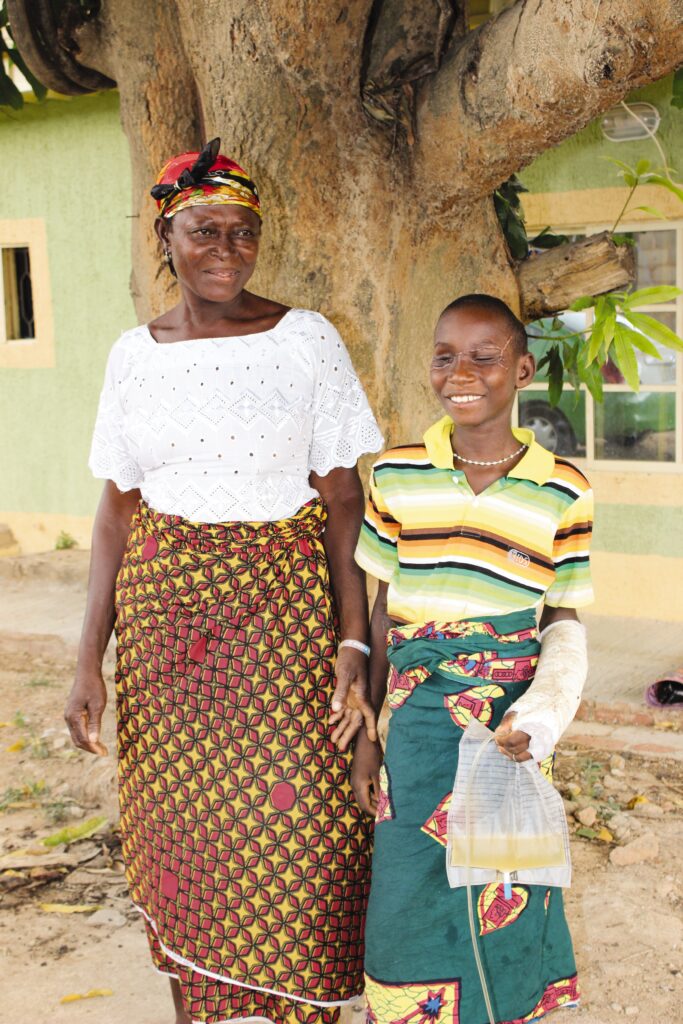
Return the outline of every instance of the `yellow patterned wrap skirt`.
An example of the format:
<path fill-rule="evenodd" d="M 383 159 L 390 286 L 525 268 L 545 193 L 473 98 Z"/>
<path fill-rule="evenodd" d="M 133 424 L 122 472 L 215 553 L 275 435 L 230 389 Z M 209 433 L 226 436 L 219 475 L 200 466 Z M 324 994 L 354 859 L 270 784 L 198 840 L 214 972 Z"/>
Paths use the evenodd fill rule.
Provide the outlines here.
<path fill-rule="evenodd" d="M 150 510 L 143 502 L 135 514 L 116 589 L 118 757 L 123 848 L 131 897 L 146 922 L 154 963 L 159 971 L 178 979 L 191 1020 L 208 1024 L 253 1017 L 277 1023 L 334 1024 L 341 1006 L 363 988 L 363 920 L 369 880 L 370 830 L 351 794 L 348 758 L 330 743 L 328 718 L 336 644 L 334 610 L 322 540 L 325 512 L 318 500 L 284 521 L 265 523 L 198 524 Z"/>

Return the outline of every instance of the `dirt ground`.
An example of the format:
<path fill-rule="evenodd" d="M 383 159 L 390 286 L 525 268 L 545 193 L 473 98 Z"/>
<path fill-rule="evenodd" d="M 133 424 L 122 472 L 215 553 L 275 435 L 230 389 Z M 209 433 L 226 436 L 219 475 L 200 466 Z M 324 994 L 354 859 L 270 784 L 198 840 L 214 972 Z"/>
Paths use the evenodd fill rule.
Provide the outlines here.
<path fill-rule="evenodd" d="M 128 902 L 118 839 L 113 757 L 98 759 L 71 749 L 61 715 L 72 672 L 73 649 L 52 635 L 48 621 L 33 634 L 0 632 L 0 960 L 3 966 L 3 1020 L 36 1024 L 172 1024 L 166 981 L 150 969 L 141 921 Z M 683 1019 L 683 884 L 680 868 L 683 833 L 683 762 L 659 758 L 653 759 L 563 743 L 558 760 L 557 782 L 565 798 L 571 828 L 574 882 L 566 898 L 582 984 L 583 1005 L 568 1018 L 578 1024 L 610 1024 L 627 1017 L 641 1024 L 672 1024 Z M 62 829 L 83 827 L 100 817 L 96 832 L 71 842 L 43 843 Z M 111 702 L 106 715 L 105 742 L 115 749 Z"/>

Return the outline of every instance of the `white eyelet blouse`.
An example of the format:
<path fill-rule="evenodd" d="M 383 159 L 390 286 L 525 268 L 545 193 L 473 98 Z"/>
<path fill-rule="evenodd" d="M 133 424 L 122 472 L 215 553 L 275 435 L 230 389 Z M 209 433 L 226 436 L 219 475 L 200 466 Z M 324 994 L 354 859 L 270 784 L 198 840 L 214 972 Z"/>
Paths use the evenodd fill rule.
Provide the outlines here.
<path fill-rule="evenodd" d="M 361 454 L 380 451 L 383 440 L 347 351 L 336 329 L 320 313 L 296 308 L 287 312 L 272 330 L 249 335 L 158 344 L 144 325 L 125 332 L 111 349 L 100 399 L 89 463 L 95 477 L 113 480 L 121 492 L 138 488 L 150 508 L 197 522 L 264 521 L 289 517 L 318 494 L 308 483 L 311 470 L 323 476 L 336 467 L 353 467 Z"/>

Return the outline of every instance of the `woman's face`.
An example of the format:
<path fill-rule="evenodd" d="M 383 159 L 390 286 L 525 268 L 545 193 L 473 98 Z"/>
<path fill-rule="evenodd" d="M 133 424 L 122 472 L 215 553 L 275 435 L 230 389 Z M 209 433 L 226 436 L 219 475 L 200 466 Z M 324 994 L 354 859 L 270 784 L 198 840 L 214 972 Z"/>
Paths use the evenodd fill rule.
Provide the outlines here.
<path fill-rule="evenodd" d="M 181 210 L 170 220 L 158 219 L 157 232 L 165 249 L 169 249 L 178 280 L 182 288 L 207 301 L 223 303 L 233 300 L 243 289 L 252 275 L 257 259 L 261 226 L 260 218 L 253 211 L 239 205 L 227 204 L 212 206 L 198 205 Z"/>

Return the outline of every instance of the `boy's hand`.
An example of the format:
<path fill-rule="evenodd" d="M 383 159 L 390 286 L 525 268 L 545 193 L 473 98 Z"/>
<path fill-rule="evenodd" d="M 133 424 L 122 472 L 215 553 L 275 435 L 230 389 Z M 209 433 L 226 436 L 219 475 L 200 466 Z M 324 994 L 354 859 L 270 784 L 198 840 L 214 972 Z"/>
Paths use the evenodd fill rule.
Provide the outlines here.
<path fill-rule="evenodd" d="M 355 797 L 362 811 L 369 816 L 375 817 L 376 813 L 379 793 L 379 772 L 382 761 L 382 752 L 379 743 L 368 738 L 367 733 L 363 729 L 357 740 L 352 763 L 351 782 Z"/>
<path fill-rule="evenodd" d="M 501 723 L 494 732 L 495 741 L 499 751 L 512 760 L 518 762 L 530 760 L 532 756 L 528 751 L 530 736 L 526 733 L 519 730 L 514 730 L 513 726 L 516 716 L 515 712 L 508 712 L 504 717 Z"/>
<path fill-rule="evenodd" d="M 365 654 L 350 647 L 343 647 L 338 652 L 335 669 L 336 681 L 329 718 L 330 725 L 334 727 L 330 737 L 341 751 L 345 751 L 360 727 L 364 725 L 371 739 L 377 739 L 375 714 L 369 699 L 368 674 L 368 660 Z"/>

